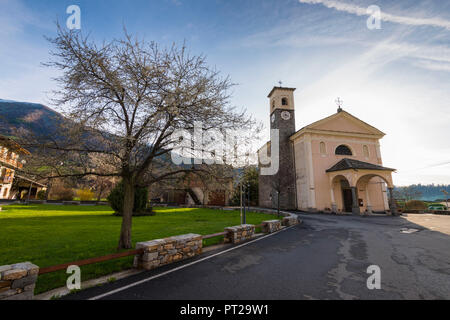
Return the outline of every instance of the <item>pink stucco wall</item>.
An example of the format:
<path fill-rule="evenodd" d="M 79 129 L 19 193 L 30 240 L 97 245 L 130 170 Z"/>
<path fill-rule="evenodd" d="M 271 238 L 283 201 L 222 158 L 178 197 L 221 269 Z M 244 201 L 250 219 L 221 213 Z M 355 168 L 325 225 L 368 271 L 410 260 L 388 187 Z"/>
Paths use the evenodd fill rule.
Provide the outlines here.
<path fill-rule="evenodd" d="M 382 164 L 381 156 L 377 147 L 378 139 L 374 138 L 365 138 L 325 134 L 309 134 L 309 138 L 304 141 L 310 144 L 313 175 L 314 203 L 314 208 L 320 210 L 331 209 L 332 198 L 330 188 L 330 178 L 325 171 L 344 158 L 349 158 L 380 165 Z M 368 187 L 369 197 L 371 201 L 372 210 L 379 211 L 387 210 L 385 199 L 383 195 L 382 179 L 374 177 L 368 183 L 359 183 L 358 188 L 358 198 L 363 199 L 364 205 L 360 211 L 365 211 L 367 204 L 365 188 Z M 334 196 L 338 209 L 343 210 L 343 198 L 340 184 L 334 184 Z M 352 151 L 353 155 L 335 155 L 335 149 L 342 144 L 348 146 Z M 306 195 L 300 194 L 300 190 L 308 190 L 308 183 L 305 185 L 297 186 L 298 199 L 304 199 Z M 344 124 L 332 122 L 327 124 L 327 128 L 336 130 Z M 303 148 L 303 144 L 300 142 L 294 144 L 298 155 L 304 153 L 297 150 Z M 324 154 L 320 152 L 320 143 L 324 141 L 326 149 Z M 364 146 L 368 146 L 369 156 L 365 156 L 363 150 Z M 307 154 L 303 160 L 297 158 L 295 162 L 304 161 L 308 163 Z M 346 131 L 356 130 L 356 128 L 346 127 Z M 304 205 L 299 205 L 299 209 L 306 209 Z M 307 207 L 313 207 L 310 202 Z M 306 171 L 308 171 L 308 165 L 306 165 Z"/>

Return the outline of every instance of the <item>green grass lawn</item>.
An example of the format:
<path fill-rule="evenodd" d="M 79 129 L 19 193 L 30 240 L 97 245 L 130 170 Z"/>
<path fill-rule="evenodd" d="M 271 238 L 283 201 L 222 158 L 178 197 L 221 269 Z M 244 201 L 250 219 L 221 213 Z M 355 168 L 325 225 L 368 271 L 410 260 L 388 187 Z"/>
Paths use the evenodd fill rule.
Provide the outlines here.
<path fill-rule="evenodd" d="M 113 210 L 108 206 L 72 206 L 50 205 L 12 205 L 4 207 L 0 214 L 0 265 L 29 261 L 41 267 L 45 267 L 115 253 L 120 231 L 121 217 L 112 216 Z M 207 209 L 187 208 L 155 208 L 156 216 L 134 217 L 133 222 L 132 234 L 133 246 L 138 242 L 178 235 L 189 233 L 196 233 L 204 235 L 220 232 L 226 227 L 240 224 L 240 211 L 224 211 Z M 133 256 L 82 267 L 82 281 L 97 277 L 132 267 Z M 41 293 L 57 287 L 64 286 L 68 275 L 61 271 L 39 276 L 35 293 Z M 265 220 L 272 220 L 275 216 L 259 213 L 248 213 L 247 218 L 247 223 L 258 224 Z M 219 242 L 222 238 L 218 237 L 204 241 L 204 246 Z"/>

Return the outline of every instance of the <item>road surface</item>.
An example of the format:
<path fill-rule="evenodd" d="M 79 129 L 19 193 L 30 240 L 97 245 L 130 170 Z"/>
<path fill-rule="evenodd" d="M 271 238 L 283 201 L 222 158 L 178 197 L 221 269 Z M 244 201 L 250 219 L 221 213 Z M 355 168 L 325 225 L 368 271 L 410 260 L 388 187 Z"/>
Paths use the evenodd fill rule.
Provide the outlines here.
<path fill-rule="evenodd" d="M 210 252 L 194 259 L 146 272 L 99 287 L 88 289 L 65 297 L 64 299 L 149 299 L 153 300 L 176 299 L 190 300 L 283 299 L 450 299 L 450 216 L 412 215 L 405 217 L 368 217 L 317 215 L 300 215 L 303 224 L 239 247 L 228 247 L 226 253 Z M 367 285 L 367 268 L 372 265 L 379 265 L 381 273 L 381 289 L 368 290 Z"/>

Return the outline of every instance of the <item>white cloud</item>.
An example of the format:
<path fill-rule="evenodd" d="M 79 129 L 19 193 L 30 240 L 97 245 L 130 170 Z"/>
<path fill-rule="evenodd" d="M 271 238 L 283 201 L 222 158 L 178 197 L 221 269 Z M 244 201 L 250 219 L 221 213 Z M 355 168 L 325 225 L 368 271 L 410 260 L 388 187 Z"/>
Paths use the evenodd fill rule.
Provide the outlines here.
<path fill-rule="evenodd" d="M 434 71 L 439 71 L 450 72 L 450 63 L 442 62 L 431 61 L 425 60 L 421 60 L 414 63 L 418 67 Z"/>
<path fill-rule="evenodd" d="M 421 18 L 395 15 L 387 13 L 381 11 L 381 20 L 383 21 L 390 22 L 407 25 L 418 26 L 428 26 L 444 28 L 450 30 L 450 21 L 438 17 L 428 18 Z M 367 8 L 361 7 L 356 5 L 338 1 L 330 0 L 299 0 L 300 3 L 311 4 L 319 4 L 324 6 L 328 8 L 361 16 L 369 16 L 372 14 L 367 12 Z"/>

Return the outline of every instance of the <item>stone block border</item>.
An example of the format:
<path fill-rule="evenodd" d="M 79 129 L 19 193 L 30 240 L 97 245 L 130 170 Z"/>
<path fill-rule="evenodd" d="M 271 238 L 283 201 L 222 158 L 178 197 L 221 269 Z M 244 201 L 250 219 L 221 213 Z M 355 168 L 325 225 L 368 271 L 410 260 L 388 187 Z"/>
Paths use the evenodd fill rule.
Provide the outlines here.
<path fill-rule="evenodd" d="M 283 218 L 282 221 L 282 225 L 285 226 L 290 226 L 295 225 L 301 223 L 298 216 L 297 215 L 287 211 L 280 211 L 280 216 L 284 217 Z M 278 213 L 279 212 L 275 209 L 261 208 L 255 208 L 251 207 L 250 210 L 252 212 L 266 213 L 268 214 L 277 215 Z"/>
<path fill-rule="evenodd" d="M 281 222 L 278 220 L 271 220 L 267 221 L 264 221 L 262 224 L 262 232 L 265 233 L 273 233 L 278 231 L 281 230 L 281 226 L 282 226 Z"/>
<path fill-rule="evenodd" d="M 0 300 L 31 300 L 34 296 L 34 290 L 39 271 L 39 267 L 29 262 L 24 262 L 11 265 L 0 266 Z"/>
<path fill-rule="evenodd" d="M 232 243 L 234 244 L 251 239 L 255 233 L 255 226 L 250 224 L 243 224 L 245 225 L 240 225 L 232 227 L 229 227 L 225 228 L 226 236 L 225 234 L 224 241 L 226 243 Z"/>
<path fill-rule="evenodd" d="M 197 234 L 188 234 L 184 235 L 176 236 L 163 239 L 158 239 L 145 242 L 136 243 L 136 249 L 144 249 L 143 254 L 136 255 L 133 263 L 134 267 L 147 270 L 150 270 L 163 265 L 193 257 L 202 253 L 202 236 Z"/>

